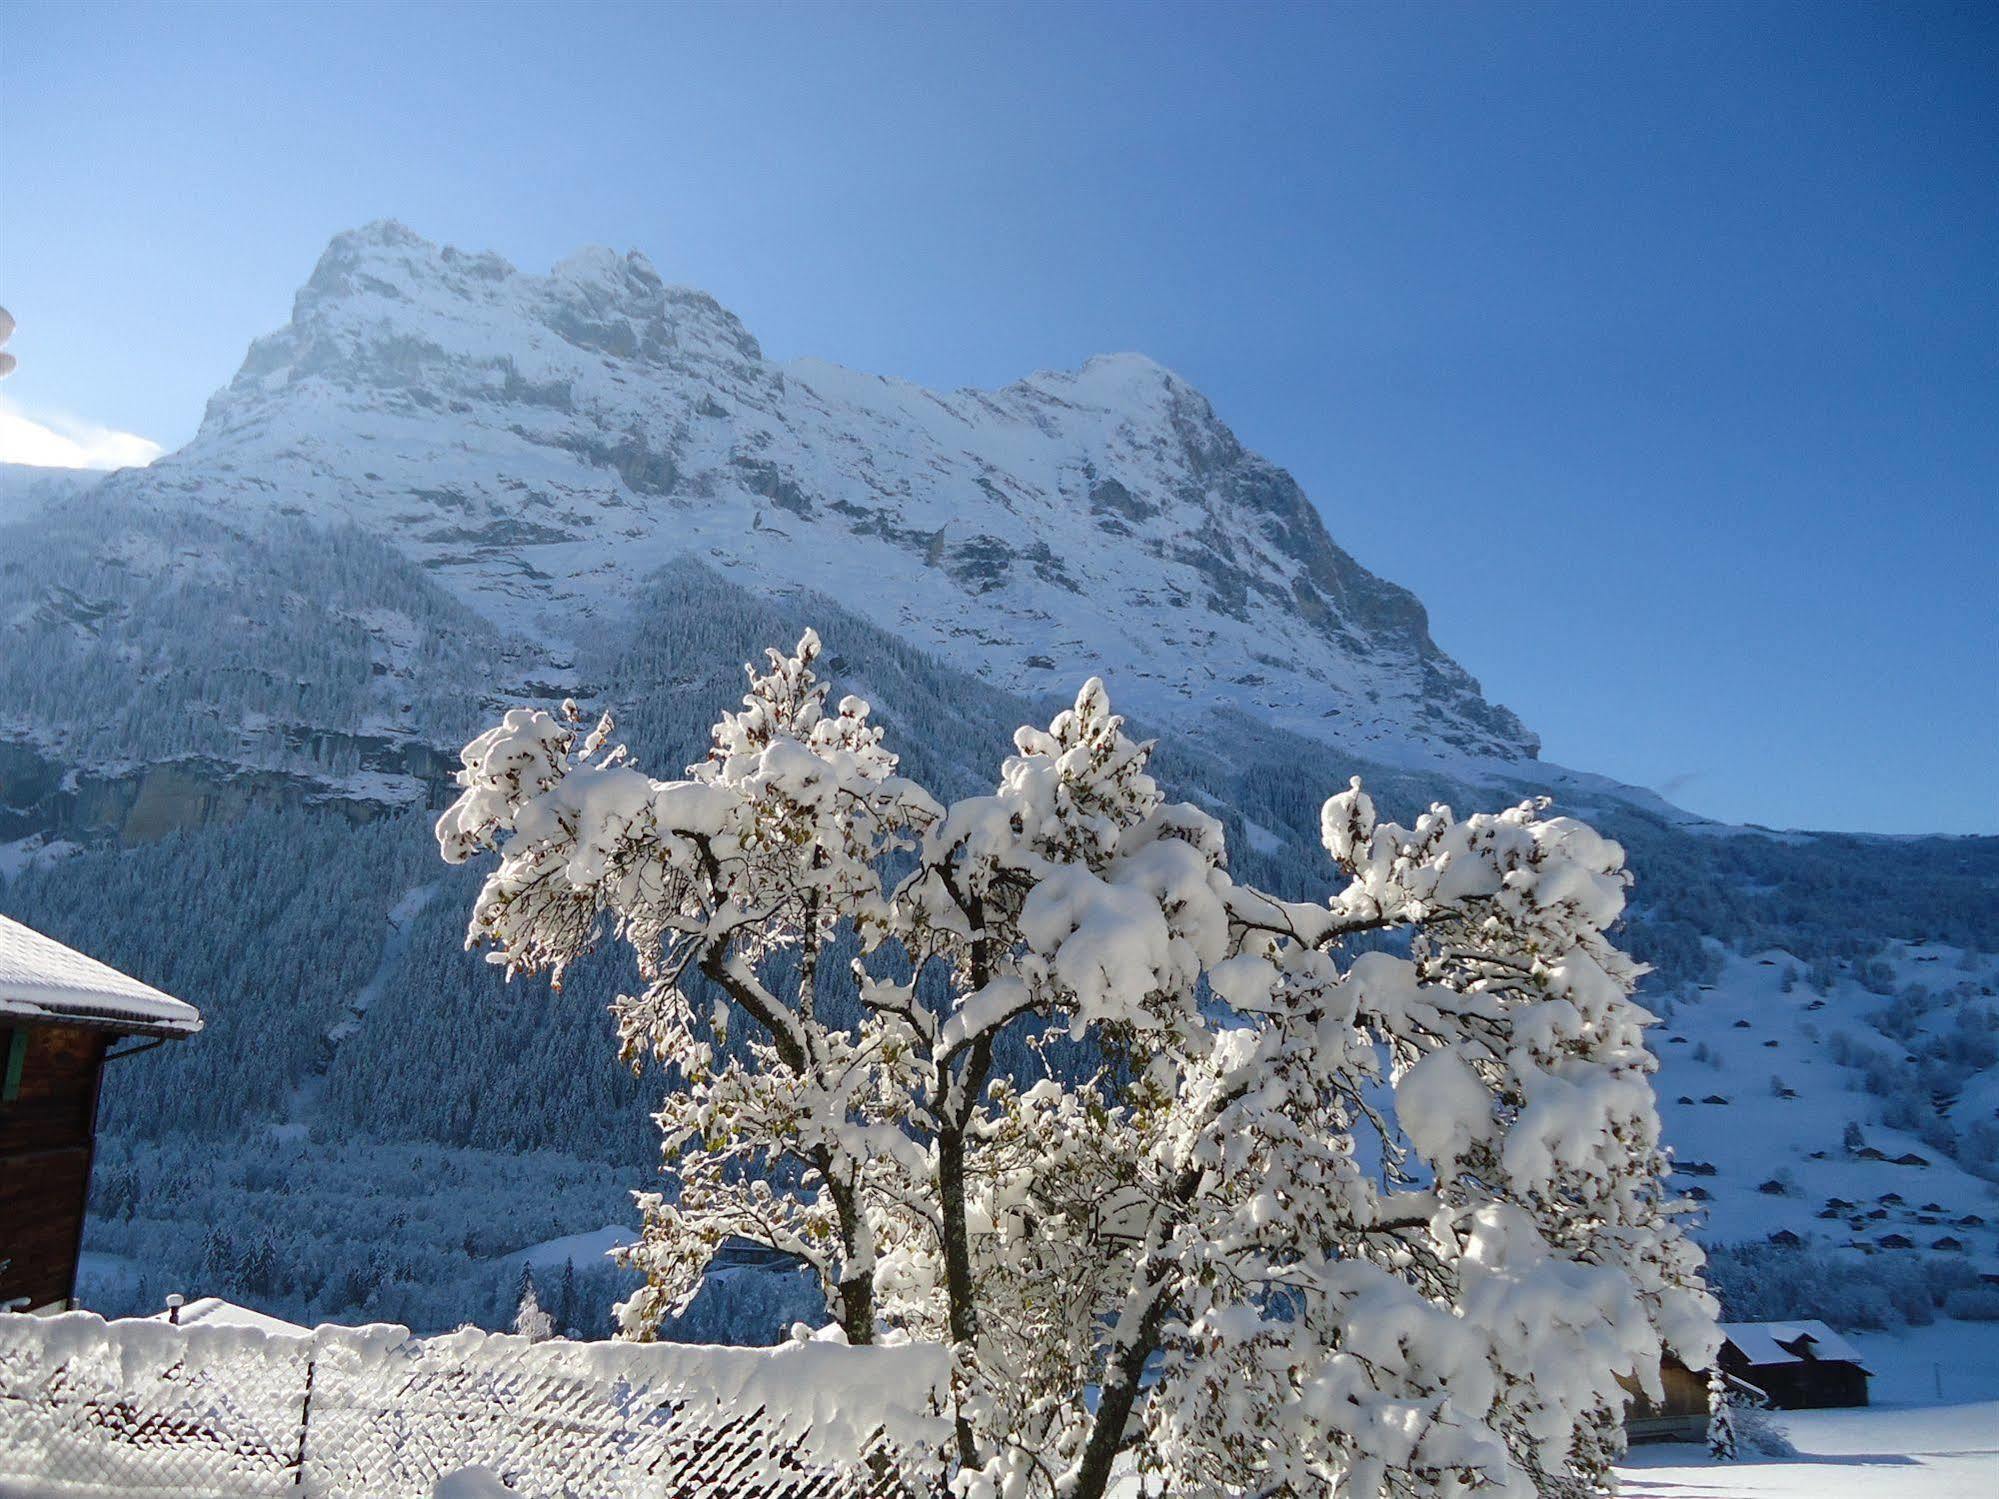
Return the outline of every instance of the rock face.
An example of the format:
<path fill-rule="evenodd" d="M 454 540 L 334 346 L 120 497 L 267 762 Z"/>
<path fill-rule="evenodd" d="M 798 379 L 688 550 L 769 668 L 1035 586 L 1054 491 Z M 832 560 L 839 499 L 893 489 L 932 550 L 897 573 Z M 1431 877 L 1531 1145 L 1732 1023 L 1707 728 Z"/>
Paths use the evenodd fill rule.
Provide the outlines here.
<path fill-rule="evenodd" d="M 130 847 L 215 824 L 230 824 L 257 810 L 313 806 L 338 813 L 354 823 L 368 822 L 406 807 L 441 806 L 449 799 L 450 776 L 441 756 L 416 746 L 383 743 L 370 747 L 394 768 L 363 786 L 345 790 L 322 777 L 285 770 L 259 769 L 198 757 L 114 768 L 103 773 L 71 768 L 44 758 L 29 744 L 0 740 L 0 847 L 19 839 L 63 840 L 81 845 L 112 844 Z"/>
<path fill-rule="evenodd" d="M 1036 374 L 999 390 L 940 393 L 810 360 L 773 364 L 738 320 L 704 293 L 667 286 L 641 256 L 586 250 L 538 277 L 380 223 L 336 238 L 300 293 L 289 326 L 257 342 L 187 448 L 147 469 L 114 475 L 101 492 L 152 511 L 182 505 L 231 527 L 279 516 L 354 525 L 389 542 L 509 636 L 526 636 L 556 656 L 621 613 L 645 579 L 689 556 L 756 590 L 817 589 L 941 659 L 1031 698 L 1069 689 L 1090 672 L 1105 674 L 1119 704 L 1162 726 L 1189 728 L 1214 710 L 1238 710 L 1381 761 L 1433 767 L 1530 760 L 1537 741 L 1431 641 L 1421 603 L 1343 553 L 1289 474 L 1244 449 L 1195 389 L 1139 356 L 1095 358 L 1078 371 Z"/>

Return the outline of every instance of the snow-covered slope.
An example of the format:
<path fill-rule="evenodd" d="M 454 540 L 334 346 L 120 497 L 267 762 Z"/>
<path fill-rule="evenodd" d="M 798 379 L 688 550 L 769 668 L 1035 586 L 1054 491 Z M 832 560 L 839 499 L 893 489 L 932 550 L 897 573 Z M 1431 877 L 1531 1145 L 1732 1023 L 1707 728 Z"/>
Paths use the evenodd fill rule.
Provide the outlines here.
<path fill-rule="evenodd" d="M 1969 1173 L 1966 1164 L 1993 1165 L 1988 1149 L 1958 1142 L 1999 1140 L 1999 1073 L 1990 1059 L 1999 1028 L 1999 960 L 1938 944 L 1896 942 L 1877 961 L 1900 998 L 1889 998 L 1844 977 L 1818 991 L 1800 978 L 1806 966 L 1782 950 L 1725 955 L 1714 981 L 1659 1007 L 1670 1013 L 1650 1039 L 1661 1060 L 1658 1090 L 1665 1135 L 1676 1155 L 1678 1185 L 1704 1201 L 1704 1234 L 1715 1240 L 1759 1240 L 1788 1231 L 1819 1247 L 1890 1256 L 1928 1249 L 1962 1258 L 1981 1272 L 1999 1272 L 1999 1184 Z M 1902 1045 L 1883 1032 L 1883 1024 L 1907 1035 Z"/>
<path fill-rule="evenodd" d="M 1377 760 L 1432 767 L 1531 759 L 1536 740 L 1430 640 L 1421 603 L 1343 553 L 1289 475 L 1243 448 L 1195 389 L 1148 359 L 1127 355 L 1095 359 L 1076 372 L 1037 373 L 1001 390 L 940 393 L 810 360 L 774 365 L 736 318 L 703 293 L 666 286 L 642 257 L 589 249 L 539 277 L 381 223 L 336 238 L 298 296 L 291 324 L 256 344 L 185 450 L 107 486 L 147 505 L 180 504 L 240 523 L 274 513 L 354 523 L 394 543 L 510 634 L 570 644 L 622 607 L 645 577 L 689 554 L 758 589 L 816 588 L 940 658 L 1033 697 L 1101 671 L 1120 703 L 1162 726 L 1186 726 L 1210 709 L 1235 708 Z"/>

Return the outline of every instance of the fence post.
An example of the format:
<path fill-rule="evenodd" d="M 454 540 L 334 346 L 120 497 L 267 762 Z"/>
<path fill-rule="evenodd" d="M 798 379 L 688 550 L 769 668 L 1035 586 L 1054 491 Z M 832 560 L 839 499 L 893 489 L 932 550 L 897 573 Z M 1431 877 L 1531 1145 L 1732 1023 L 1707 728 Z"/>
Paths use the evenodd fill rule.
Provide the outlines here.
<path fill-rule="evenodd" d="M 307 1445 L 310 1424 L 318 1338 L 316 1332 L 312 1336 L 305 1376 L 298 1445 L 295 1463 L 295 1487 L 303 1489 L 305 1484 Z"/>

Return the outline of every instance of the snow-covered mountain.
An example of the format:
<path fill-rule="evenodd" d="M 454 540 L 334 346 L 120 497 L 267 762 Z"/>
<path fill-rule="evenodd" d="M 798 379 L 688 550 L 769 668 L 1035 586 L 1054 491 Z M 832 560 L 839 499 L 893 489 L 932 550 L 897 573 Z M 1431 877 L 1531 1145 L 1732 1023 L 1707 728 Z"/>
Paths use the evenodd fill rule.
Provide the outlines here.
<path fill-rule="evenodd" d="M 1094 358 L 1079 371 L 1037 373 L 1000 390 L 937 392 L 811 360 L 774 364 L 734 316 L 703 293 L 665 285 L 642 256 L 587 249 L 540 277 L 381 222 L 336 238 L 300 293 L 289 326 L 257 342 L 187 448 L 148 469 L 118 475 L 106 488 L 152 507 L 178 504 L 237 524 L 275 514 L 352 523 L 389 540 L 506 632 L 564 649 L 627 604 L 648 576 L 689 555 L 758 590 L 816 589 L 947 662 L 1033 698 L 1102 672 L 1120 704 L 1165 727 L 1231 708 L 1383 762 L 1438 766 L 1531 759 L 1537 740 L 1431 640 L 1422 604 L 1341 551 L 1291 476 L 1243 447 L 1195 389 L 1148 358 Z"/>

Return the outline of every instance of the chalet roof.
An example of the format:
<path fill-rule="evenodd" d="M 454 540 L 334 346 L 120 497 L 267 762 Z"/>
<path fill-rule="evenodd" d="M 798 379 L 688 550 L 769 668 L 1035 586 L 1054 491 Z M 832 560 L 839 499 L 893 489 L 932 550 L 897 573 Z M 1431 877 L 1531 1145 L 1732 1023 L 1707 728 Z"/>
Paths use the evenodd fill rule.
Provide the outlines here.
<path fill-rule="evenodd" d="M 19 1017 L 101 1026 L 123 1031 L 173 1035 L 201 1030 L 202 1020 L 196 1008 L 7 917 L 0 915 L 0 1017 Z"/>
<path fill-rule="evenodd" d="M 298 1324 L 213 1296 L 190 1299 L 180 1307 L 177 1320 L 167 1310 L 154 1315 L 150 1320 L 161 1321 L 175 1320 L 182 1326 L 206 1324 L 256 1328 L 267 1333 L 305 1335 L 311 1330 Z"/>
<path fill-rule="evenodd" d="M 1801 1349 L 1808 1338 L 1812 1357 L 1818 1361 L 1863 1364 L 1860 1352 L 1825 1323 L 1817 1320 L 1802 1320 L 1797 1322 L 1744 1323 L 1720 1324 L 1720 1331 L 1752 1366 L 1801 1363 L 1807 1361 Z"/>

